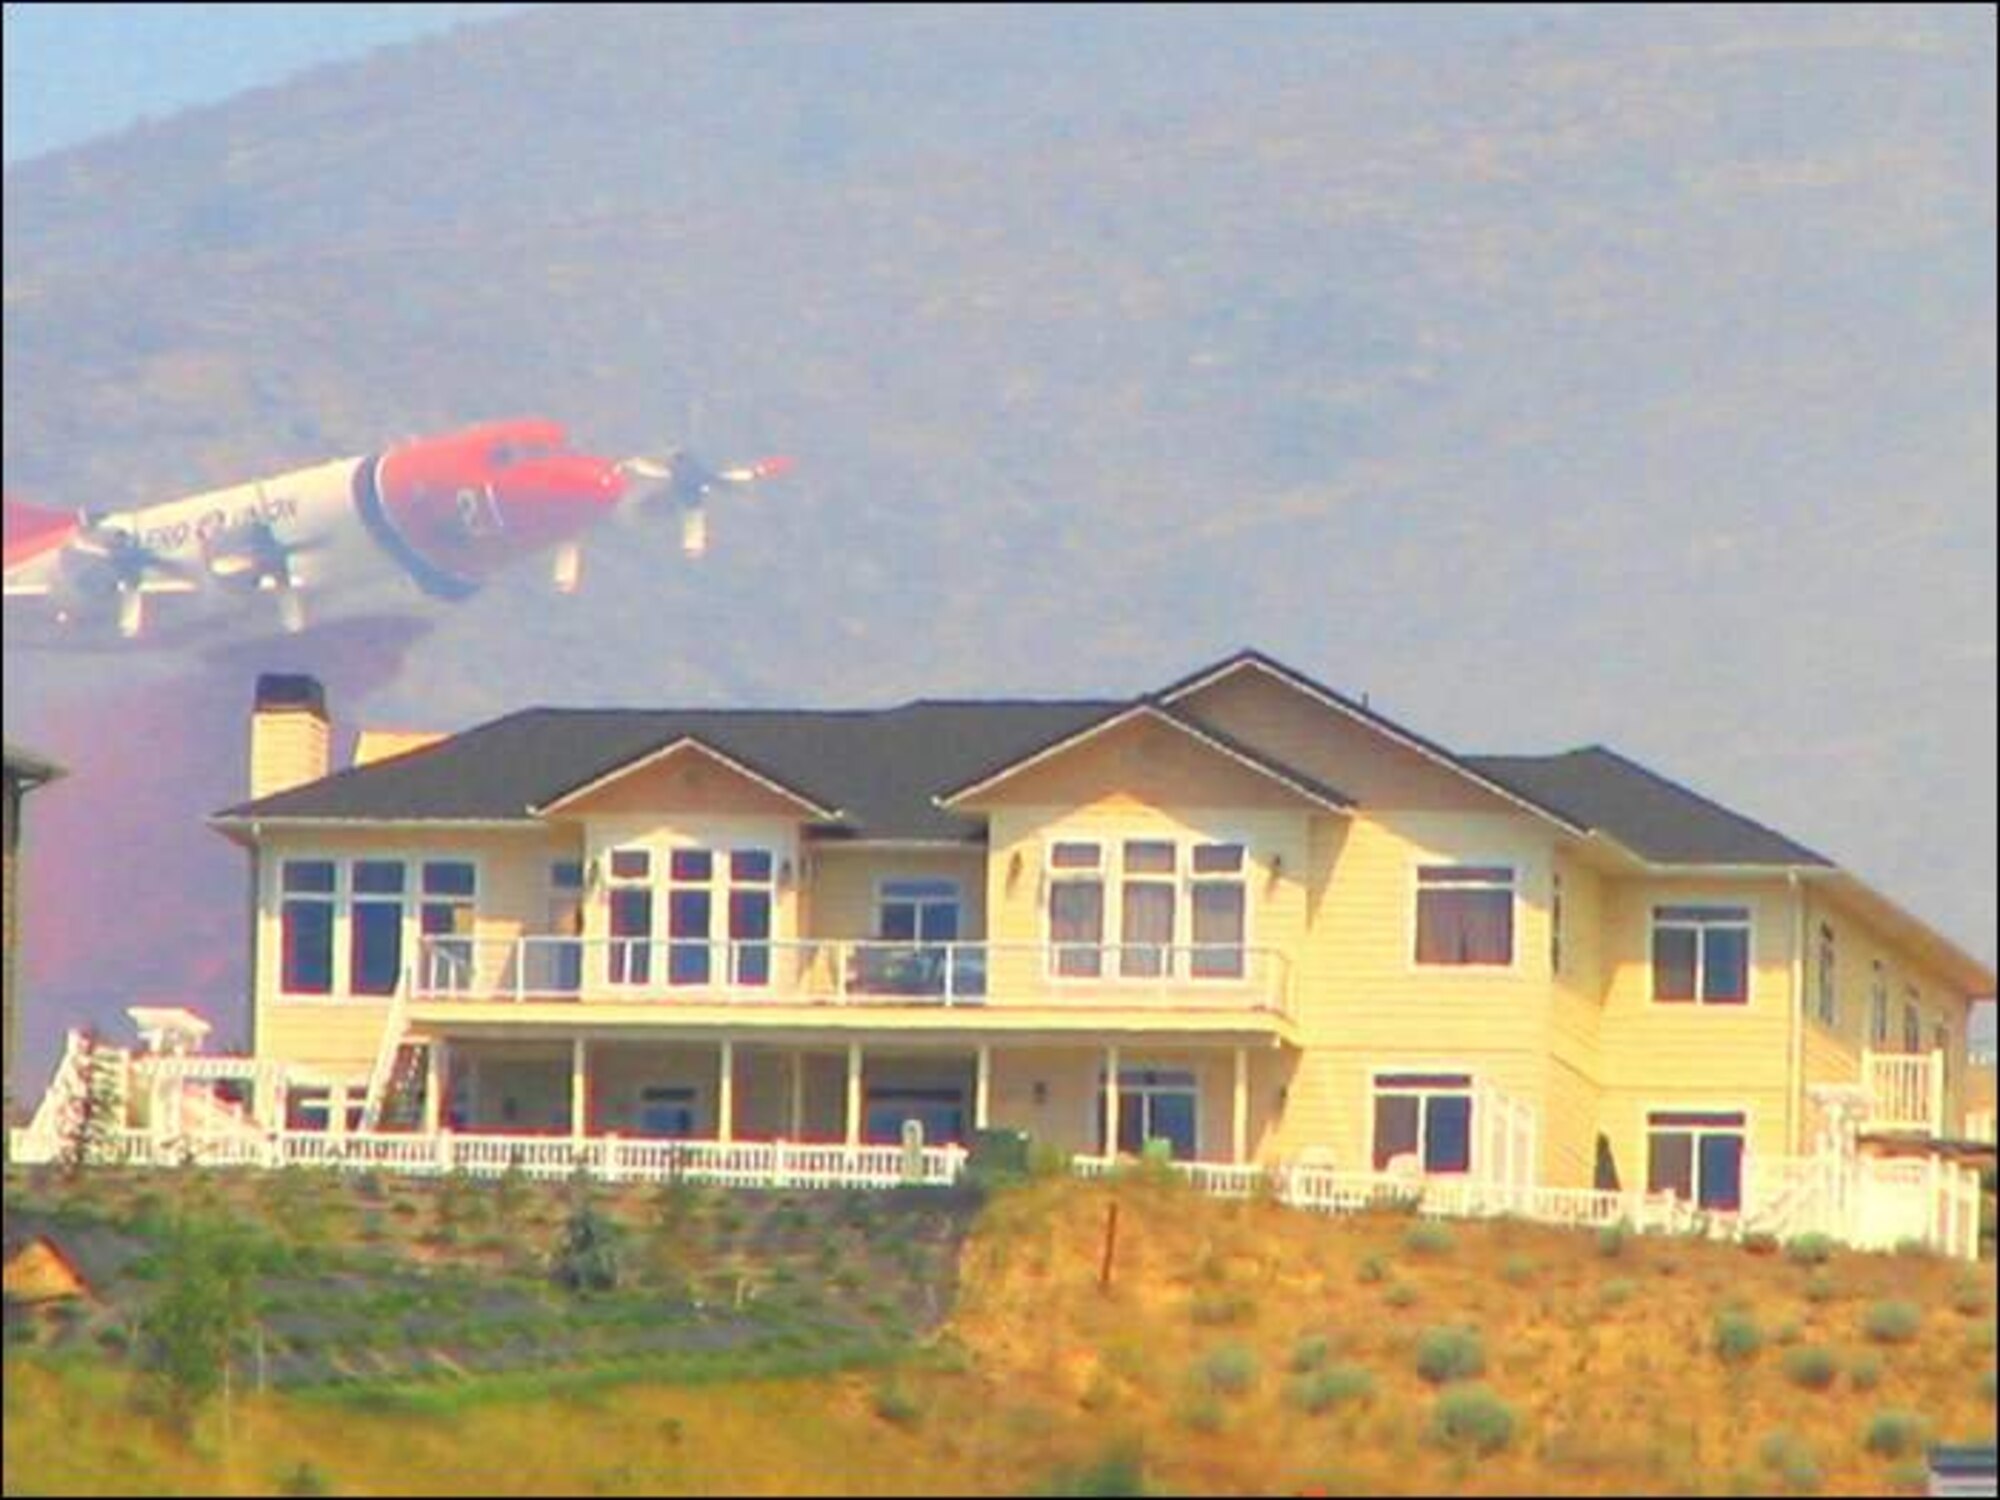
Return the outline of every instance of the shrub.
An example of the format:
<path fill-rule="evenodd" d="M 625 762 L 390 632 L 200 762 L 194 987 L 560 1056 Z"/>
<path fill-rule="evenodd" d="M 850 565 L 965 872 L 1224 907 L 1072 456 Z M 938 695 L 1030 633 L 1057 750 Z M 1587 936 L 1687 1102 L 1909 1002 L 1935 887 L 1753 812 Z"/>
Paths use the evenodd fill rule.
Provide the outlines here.
<path fill-rule="evenodd" d="M 1617 1278 L 1605 1283 L 1600 1289 L 1600 1302 L 1607 1307 L 1621 1305 L 1630 1299 L 1636 1290 L 1636 1283 L 1626 1278 Z"/>
<path fill-rule="evenodd" d="M 1450 1253 L 1455 1243 L 1448 1225 L 1433 1221 L 1423 1221 L 1412 1225 L 1404 1234 L 1403 1243 L 1407 1250 L 1420 1255 L 1442 1255 Z"/>
<path fill-rule="evenodd" d="M 1753 1255 L 1766 1256 L 1776 1253 L 1780 1247 L 1776 1234 L 1764 1231 L 1754 1231 L 1744 1235 L 1741 1242 L 1745 1251 Z"/>
<path fill-rule="evenodd" d="M 1726 1363 L 1735 1364 L 1746 1363 L 1753 1359 L 1761 1348 L 1763 1340 L 1761 1330 L 1749 1315 L 1738 1312 L 1726 1312 L 1715 1318 L 1712 1346 L 1717 1356 Z"/>
<path fill-rule="evenodd" d="M 1329 1341 L 1323 1336 L 1313 1335 L 1299 1340 L 1295 1345 L 1290 1360 L 1290 1368 L 1294 1373 L 1303 1374 L 1317 1370 L 1324 1365 L 1330 1351 Z"/>
<path fill-rule="evenodd" d="M 1223 1345 L 1211 1352 L 1201 1361 L 1200 1372 L 1203 1383 L 1211 1393 L 1237 1395 L 1246 1391 L 1256 1382 L 1257 1364 L 1254 1354 L 1243 1345 Z"/>
<path fill-rule="evenodd" d="M 1789 1347 L 1797 1344 L 1802 1334 L 1801 1326 L 1797 1321 L 1788 1319 L 1777 1327 L 1772 1336 L 1773 1342 L 1783 1347 Z"/>
<path fill-rule="evenodd" d="M 1596 1243 L 1597 1252 L 1602 1258 L 1613 1259 L 1622 1257 L 1633 1228 L 1628 1220 L 1620 1220 L 1617 1224 L 1603 1227 L 1598 1232 Z"/>
<path fill-rule="evenodd" d="M 1200 1326 L 1220 1326 L 1244 1322 L 1252 1318 L 1255 1311 L 1254 1301 L 1247 1293 L 1240 1291 L 1230 1291 L 1198 1294 L 1190 1305 L 1190 1315 L 1193 1322 Z"/>
<path fill-rule="evenodd" d="M 1418 1293 L 1415 1287 L 1407 1283 L 1397 1283 L 1391 1287 L 1386 1295 L 1386 1299 L 1391 1306 L 1398 1308 L 1408 1307 L 1418 1300 Z"/>
<path fill-rule="evenodd" d="M 1501 1276 L 1511 1285 L 1519 1286 L 1524 1284 L 1532 1278 L 1535 1268 L 1533 1261 L 1525 1255 L 1515 1253 L 1508 1256 L 1503 1264 Z"/>
<path fill-rule="evenodd" d="M 1492 1391 L 1482 1384 L 1464 1384 L 1442 1391 L 1434 1407 L 1430 1430 L 1434 1440 L 1447 1449 L 1489 1456 L 1507 1446 L 1514 1434 L 1517 1419 L 1512 1409 Z"/>
<path fill-rule="evenodd" d="M 1979 1387 L 1981 1397 L 1990 1405 L 1996 1404 L 1996 1400 L 2000 1400 L 2000 1392 L 1996 1388 L 1996 1371 L 1990 1367 L 1981 1372 Z"/>
<path fill-rule="evenodd" d="M 1204 1433 L 1216 1433 L 1225 1426 L 1226 1414 L 1221 1402 L 1211 1395 L 1192 1393 L 1179 1404 L 1177 1415 L 1181 1424 L 1193 1431 Z"/>
<path fill-rule="evenodd" d="M 1923 1423 L 1916 1414 L 1899 1410 L 1884 1410 L 1876 1413 L 1870 1420 L 1864 1434 L 1864 1443 L 1868 1451 L 1895 1459 L 1914 1449 L 1922 1437 Z"/>
<path fill-rule="evenodd" d="M 1832 1385 L 1838 1374 L 1838 1363 L 1827 1350 L 1814 1346 L 1806 1346 L 1788 1350 L 1782 1363 L 1785 1376 L 1796 1385 L 1811 1390 L 1825 1390 Z"/>
<path fill-rule="evenodd" d="M 878 1384 L 874 1392 L 873 1407 L 877 1416 L 897 1426 L 913 1427 L 921 1420 L 922 1408 L 914 1396 L 897 1380 L 892 1377 Z"/>
<path fill-rule="evenodd" d="M 1097 1497 L 1136 1497 L 1148 1494 L 1145 1482 L 1142 1451 L 1135 1443 L 1125 1442 L 1113 1446 L 1083 1468 L 1057 1470 L 1038 1492 L 1049 1497 L 1075 1497 L 1079 1500 L 1093 1500 Z"/>
<path fill-rule="evenodd" d="M 1829 1274 L 1822 1271 L 1814 1273 L 1807 1281 L 1804 1290 L 1804 1295 L 1808 1301 L 1816 1304 L 1828 1302 L 1838 1295 L 1838 1285 Z"/>
<path fill-rule="evenodd" d="M 1915 1304 L 1901 1301 L 1882 1301 L 1871 1305 L 1864 1319 L 1864 1332 L 1873 1341 L 1886 1344 L 1911 1342 L 1916 1336 L 1921 1324 L 1921 1312 Z"/>
<path fill-rule="evenodd" d="M 1872 1390 L 1878 1386 L 1882 1377 L 1883 1367 L 1880 1356 L 1871 1352 L 1863 1352 L 1852 1361 L 1849 1371 L 1850 1382 L 1854 1389 L 1863 1391 Z"/>
<path fill-rule="evenodd" d="M 1952 1305 L 1957 1312 L 1968 1317 L 1976 1317 L 1985 1311 L 1989 1300 L 1989 1289 L 1978 1282 L 1968 1279 L 1961 1279 L 1955 1285 L 1952 1298 Z"/>
<path fill-rule="evenodd" d="M 1831 1259 L 1837 1244 L 1830 1236 L 1820 1233 L 1806 1233 L 1795 1237 L 1785 1243 L 1784 1250 L 1787 1259 L 1796 1264 L 1812 1266 L 1822 1265 Z"/>
<path fill-rule="evenodd" d="M 1380 1283 L 1388 1278 L 1388 1262 L 1383 1257 L 1371 1255 L 1362 1261 L 1357 1271 L 1357 1281 L 1366 1284 Z"/>
<path fill-rule="evenodd" d="M 1484 1369 L 1484 1348 L 1476 1329 L 1439 1327 L 1425 1330 L 1417 1345 L 1416 1367 L 1420 1377 L 1432 1384 L 1441 1385 L 1478 1376 Z"/>
<path fill-rule="evenodd" d="M 587 1197 L 580 1197 L 568 1218 L 562 1239 L 552 1259 L 551 1276 L 557 1284 L 573 1292 L 608 1291 L 616 1287 L 619 1275 L 618 1226 L 597 1211 Z"/>
<path fill-rule="evenodd" d="M 1292 1405 L 1309 1414 L 1318 1414 L 1340 1404 L 1371 1399 L 1375 1390 L 1375 1379 L 1366 1369 L 1351 1365 L 1339 1365 L 1328 1369 L 1314 1372 L 1292 1382 L 1286 1393 Z"/>
<path fill-rule="evenodd" d="M 331 1481 L 324 1472 L 310 1462 L 300 1461 L 295 1467 L 278 1480 L 279 1494 L 290 1497 L 310 1497 L 325 1496 L 332 1493 Z"/>

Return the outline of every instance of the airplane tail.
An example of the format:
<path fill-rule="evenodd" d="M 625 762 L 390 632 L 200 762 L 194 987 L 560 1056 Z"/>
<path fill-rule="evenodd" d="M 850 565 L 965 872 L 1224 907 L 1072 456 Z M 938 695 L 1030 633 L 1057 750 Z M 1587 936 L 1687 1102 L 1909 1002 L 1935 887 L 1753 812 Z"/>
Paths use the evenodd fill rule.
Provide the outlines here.
<path fill-rule="evenodd" d="M 4 557 L 6 567 L 35 555 L 60 542 L 80 528 L 80 521 L 74 513 L 30 504 L 7 494 L 0 502 L 0 521 L 4 521 Z"/>

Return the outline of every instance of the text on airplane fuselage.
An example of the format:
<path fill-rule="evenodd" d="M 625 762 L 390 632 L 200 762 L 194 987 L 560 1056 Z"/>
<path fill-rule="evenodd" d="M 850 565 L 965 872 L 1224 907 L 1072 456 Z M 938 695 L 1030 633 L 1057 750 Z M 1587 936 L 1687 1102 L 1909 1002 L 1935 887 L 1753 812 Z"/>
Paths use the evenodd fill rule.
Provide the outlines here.
<path fill-rule="evenodd" d="M 196 518 L 186 519 L 144 530 L 137 537 L 141 545 L 152 551 L 166 553 L 178 550 L 192 542 L 208 542 L 230 530 L 260 522 L 271 524 L 295 518 L 299 512 L 299 502 L 293 497 L 266 497 L 241 506 L 233 513 L 219 506 Z"/>

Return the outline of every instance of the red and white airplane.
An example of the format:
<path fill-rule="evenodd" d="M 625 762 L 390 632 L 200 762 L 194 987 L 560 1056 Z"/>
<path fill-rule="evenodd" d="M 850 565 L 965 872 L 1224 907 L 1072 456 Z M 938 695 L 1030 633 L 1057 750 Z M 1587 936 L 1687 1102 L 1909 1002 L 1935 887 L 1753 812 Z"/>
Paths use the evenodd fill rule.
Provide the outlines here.
<path fill-rule="evenodd" d="M 571 451 L 563 426 L 537 418 L 494 422 L 150 506 L 103 513 L 61 511 L 4 501 L 5 638 L 8 645 L 91 647 L 139 640 L 168 645 L 244 625 L 247 608 L 269 608 L 288 633 L 304 629 L 308 614 L 336 613 L 394 583 L 446 602 L 466 599 L 495 573 L 529 554 L 552 550 L 556 589 L 573 593 L 581 580 L 581 534 L 615 512 L 665 505 L 681 512 L 684 551 L 693 558 L 707 550 L 706 499 L 719 489 L 746 487 L 791 467 L 782 457 L 713 472 L 679 449 L 659 458 L 608 459 Z"/>

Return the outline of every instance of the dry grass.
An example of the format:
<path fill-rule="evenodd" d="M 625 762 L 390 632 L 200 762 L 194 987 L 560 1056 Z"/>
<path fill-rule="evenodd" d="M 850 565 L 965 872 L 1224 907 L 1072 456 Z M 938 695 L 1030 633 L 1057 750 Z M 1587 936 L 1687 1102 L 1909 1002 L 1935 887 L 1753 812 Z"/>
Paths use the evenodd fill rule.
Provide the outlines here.
<path fill-rule="evenodd" d="M 1155 1491 L 1213 1493 L 1724 1493 L 1781 1487 L 1759 1450 L 1774 1431 L 1810 1458 L 1827 1493 L 1888 1493 L 1896 1463 L 1864 1441 L 1877 1412 L 1910 1411 L 1941 1439 L 1993 1441 L 1995 1412 L 1979 1381 L 1992 1362 L 1991 1311 L 1964 1295 L 1965 1268 L 1943 1261 L 1836 1253 L 1814 1293 L 1814 1266 L 1725 1246 L 1634 1238 L 1608 1259 L 1591 1236 L 1505 1222 L 1453 1225 L 1450 1255 L 1411 1254 L 1406 1216 L 1326 1220 L 1259 1203 L 1218 1204 L 1166 1185 L 1042 1183 L 995 1200 L 963 1253 L 961 1302 L 951 1322 L 951 1356 L 905 1368 L 895 1385 L 922 1420 L 886 1420 L 878 1375 L 678 1388 L 636 1386 L 538 1402 L 528 1422 L 517 1403 L 478 1404 L 444 1417 L 389 1416 L 294 1399 L 242 1403 L 228 1455 L 213 1415 L 193 1451 L 131 1414 L 119 1378 L 10 1366 L 6 1387 L 6 1490 L 269 1493 L 303 1461 L 323 1472 L 337 1493 L 1029 1493 L 1135 1439 Z M 1518 1419 L 1506 1448 L 1473 1461 L 1444 1450 L 1429 1436 L 1440 1393 L 1418 1375 L 1416 1352 L 1425 1328 L 1477 1328 L 1486 1356 L 1482 1380 Z M 1744 1365 L 1714 1356 L 1713 1323 L 1726 1309 L 1799 1332 L 1850 1369 L 1865 1356 L 1880 1362 L 1879 1382 L 1802 1394 L 1771 1351 Z M 1225 1399 L 1217 1424 L 1182 1420 L 1190 1392 L 1225 1347 L 1246 1350 L 1263 1376 Z M 1304 1339 L 1321 1359 L 1373 1382 L 1365 1400 L 1302 1402 L 1285 1373 Z M 1871 1347 L 1864 1325 L 1871 1305 L 1893 1297 L 1923 1309 L 1923 1336 L 1913 1343 Z M 1357 1271 L 1372 1256 L 1420 1297 L 1401 1311 Z M 1098 1286 L 1105 1213 L 1120 1203 L 1117 1259 L 1109 1289 Z M 1192 1309 L 1227 1302 L 1230 1318 L 1204 1322 Z"/>

